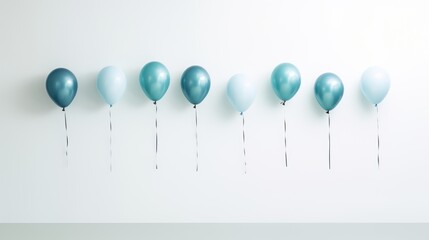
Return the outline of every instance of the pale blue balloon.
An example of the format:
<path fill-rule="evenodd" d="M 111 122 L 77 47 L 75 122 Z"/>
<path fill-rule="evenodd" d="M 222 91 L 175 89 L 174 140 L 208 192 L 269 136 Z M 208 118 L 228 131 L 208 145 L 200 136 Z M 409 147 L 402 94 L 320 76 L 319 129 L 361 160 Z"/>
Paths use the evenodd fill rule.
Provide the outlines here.
<path fill-rule="evenodd" d="M 367 99 L 370 102 L 375 105 L 379 104 L 383 100 L 387 94 L 390 88 L 390 80 L 389 76 L 385 70 L 379 67 L 374 66 L 369 68 L 365 70 L 361 78 L 360 87 L 363 94 Z"/>
<path fill-rule="evenodd" d="M 153 101 L 159 101 L 165 94 L 168 89 L 170 82 L 170 75 L 168 70 L 162 63 L 158 62 L 150 62 L 143 67 L 140 73 L 139 79 L 140 81 L 140 85 L 147 97 Z"/>
<path fill-rule="evenodd" d="M 123 95 L 126 89 L 127 83 L 126 77 L 124 73 L 120 68 L 113 66 L 109 66 L 102 69 L 97 76 L 97 80 L 96 85 L 99 92 L 105 102 L 111 106 L 118 102 Z"/>
<path fill-rule="evenodd" d="M 186 71 L 182 74 L 181 81 L 181 88 L 184 95 L 188 100 L 188 101 L 194 105 L 201 103 L 207 95 L 210 89 L 210 78 L 208 72 L 203 68 L 199 66 L 192 66 L 184 70 Z"/>
<path fill-rule="evenodd" d="M 228 82 L 227 87 L 227 95 L 230 102 L 234 109 L 241 113 L 245 112 L 249 108 L 253 102 L 256 96 L 257 91 L 254 84 L 246 75 L 242 74 L 237 74 L 232 76 Z"/>
<path fill-rule="evenodd" d="M 300 73 L 296 67 L 292 64 L 288 63 L 282 63 L 277 66 L 273 71 L 271 77 L 271 81 L 272 87 L 274 91 L 278 98 L 284 101 L 288 101 L 296 94 L 300 87 L 301 83 L 301 78 Z"/>
<path fill-rule="evenodd" d="M 342 82 L 340 78 L 336 75 L 332 73 L 325 73 L 320 76 L 316 80 L 314 89 L 316 98 L 321 107 L 328 112 L 335 108 L 342 98 L 344 91 L 344 87 Z"/>

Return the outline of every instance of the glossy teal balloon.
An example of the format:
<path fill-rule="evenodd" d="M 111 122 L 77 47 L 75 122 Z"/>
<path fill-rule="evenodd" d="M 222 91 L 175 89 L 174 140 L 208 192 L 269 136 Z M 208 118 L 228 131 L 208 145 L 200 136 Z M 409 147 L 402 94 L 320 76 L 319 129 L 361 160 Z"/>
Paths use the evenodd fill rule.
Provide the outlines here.
<path fill-rule="evenodd" d="M 120 68 L 113 66 L 109 66 L 102 69 L 97 76 L 97 80 L 96 85 L 97 85 L 97 89 L 105 102 L 111 106 L 118 102 L 123 95 L 126 89 L 127 83 L 126 77 L 124 73 Z"/>
<path fill-rule="evenodd" d="M 238 112 L 242 113 L 246 111 L 250 106 L 253 102 L 256 96 L 257 91 L 254 84 L 246 75 L 242 74 L 236 74 L 228 80 L 227 89 L 227 95 L 229 100 L 231 104 Z"/>
<path fill-rule="evenodd" d="M 64 108 L 70 105 L 74 98 L 77 92 L 78 87 L 78 83 L 76 78 L 74 74 L 70 70 L 63 68 L 58 68 L 49 73 L 46 82 L 46 89 L 49 96 L 59 107 Z"/>
<path fill-rule="evenodd" d="M 140 85 L 146 96 L 153 101 L 159 101 L 165 94 L 169 87 L 170 83 L 170 75 L 168 70 L 162 63 L 158 62 L 150 62 L 143 67 L 140 73 L 139 79 L 140 81 Z"/>
<path fill-rule="evenodd" d="M 300 87 L 301 83 L 301 78 L 300 73 L 296 67 L 292 64 L 288 63 L 282 63 L 277 66 L 273 71 L 271 77 L 271 84 L 274 91 L 278 98 L 284 101 L 288 101 L 296 94 Z"/>
<path fill-rule="evenodd" d="M 390 88 L 390 80 L 389 76 L 385 70 L 379 67 L 374 67 L 369 68 L 365 70 L 361 78 L 360 87 L 361 91 L 368 101 L 375 105 L 379 104 L 383 100 L 387 94 Z"/>
<path fill-rule="evenodd" d="M 201 103 L 207 95 L 210 89 L 210 78 L 208 72 L 203 68 L 199 66 L 192 66 L 184 70 L 186 71 L 182 74 L 181 81 L 181 88 L 184 95 L 191 104 L 195 105 Z"/>
<path fill-rule="evenodd" d="M 314 89 L 316 98 L 321 107 L 328 112 L 334 108 L 335 108 L 342 98 L 344 91 L 344 87 L 342 82 L 340 78 L 336 75 L 332 73 L 325 73 L 320 76 L 316 80 Z"/>

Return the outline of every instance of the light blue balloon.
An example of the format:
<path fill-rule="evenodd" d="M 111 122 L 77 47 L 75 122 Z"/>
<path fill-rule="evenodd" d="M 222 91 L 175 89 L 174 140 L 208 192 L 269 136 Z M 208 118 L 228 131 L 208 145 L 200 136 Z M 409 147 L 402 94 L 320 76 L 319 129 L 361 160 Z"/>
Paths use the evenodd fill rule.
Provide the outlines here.
<path fill-rule="evenodd" d="M 288 63 L 282 63 L 277 66 L 273 71 L 271 77 L 271 81 L 272 87 L 274 91 L 278 98 L 284 101 L 288 101 L 296 94 L 300 87 L 301 83 L 301 78 L 300 73 L 296 67 L 292 64 Z"/>
<path fill-rule="evenodd" d="M 332 73 L 325 73 L 320 76 L 316 80 L 314 89 L 316 98 L 321 107 L 328 112 L 334 108 L 335 108 L 342 98 L 344 91 L 344 87 L 342 82 L 340 78 L 336 75 Z"/>
<path fill-rule="evenodd" d="M 181 80 L 181 88 L 184 95 L 191 104 L 196 105 L 202 102 L 207 95 L 210 89 L 210 78 L 208 72 L 203 68 L 199 66 L 192 66 L 187 68 L 182 75 Z"/>
<path fill-rule="evenodd" d="M 379 104 L 383 100 L 387 94 L 390 88 L 390 79 L 386 71 L 379 67 L 373 67 L 369 68 L 365 70 L 361 78 L 360 87 L 361 91 L 368 101 L 375 105 Z"/>
<path fill-rule="evenodd" d="M 162 63 L 156 62 L 150 62 L 144 66 L 141 70 L 139 78 L 141 87 L 144 92 L 148 98 L 155 102 L 160 100 L 165 94 L 168 89 L 170 82 L 170 75 L 168 70 Z"/>
<path fill-rule="evenodd" d="M 100 94 L 103 98 L 105 102 L 111 106 L 118 102 L 123 95 L 126 89 L 127 83 L 126 77 L 124 73 L 120 68 L 113 66 L 109 66 L 102 69 L 97 76 L 97 80 L 96 85 L 98 90 Z"/>
<path fill-rule="evenodd" d="M 66 107 L 70 105 L 74 98 L 77 92 L 78 88 L 78 83 L 76 78 L 74 74 L 70 70 L 63 68 L 57 68 L 50 73 L 47 78 L 46 83 L 46 89 L 50 98 L 60 107 L 64 109 Z"/>
<path fill-rule="evenodd" d="M 250 106 L 253 102 L 256 96 L 257 91 L 255 86 L 253 82 L 249 80 L 247 76 L 243 74 L 237 74 L 232 76 L 228 82 L 227 87 L 227 95 L 229 100 L 231 104 L 238 112 L 242 113 L 246 111 Z"/>

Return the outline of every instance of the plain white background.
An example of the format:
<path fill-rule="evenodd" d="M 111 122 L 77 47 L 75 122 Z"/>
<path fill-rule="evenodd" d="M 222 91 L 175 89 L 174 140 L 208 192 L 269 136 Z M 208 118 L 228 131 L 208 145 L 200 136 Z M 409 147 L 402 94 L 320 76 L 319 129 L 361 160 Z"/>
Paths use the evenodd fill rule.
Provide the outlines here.
<path fill-rule="evenodd" d="M 427 71 L 429 32 L 427 10 L 423 1 L 366 1 L 362 2 L 326 1 L 136 1 L 14 1 L 0 2 L 0 114 L 0 222 L 412 222 L 429 221 L 429 195 L 427 189 L 429 162 L 428 144 Z M 138 74 L 145 63 L 156 60 L 163 62 L 171 72 L 171 86 L 159 105 L 159 170 L 154 170 L 154 106 L 145 96 L 138 83 Z M 47 96 L 45 85 L 46 76 L 56 67 L 65 67 L 73 71 L 79 82 L 78 94 L 68 109 L 70 147 L 70 162 L 66 166 L 63 113 Z M 271 72 L 280 62 L 292 62 L 301 71 L 302 85 L 296 96 L 287 105 L 289 167 L 285 169 L 283 155 L 283 109 L 273 92 L 269 81 Z M 122 100 L 113 107 L 113 173 L 108 169 L 109 149 L 108 107 L 96 91 L 95 82 L 97 72 L 107 65 L 116 65 L 122 68 L 128 77 L 128 88 Z M 199 106 L 199 134 L 200 172 L 195 172 L 194 112 L 191 104 L 186 101 L 180 89 L 180 76 L 187 67 L 195 64 L 203 66 L 211 76 L 212 86 L 207 97 Z M 240 72 L 252 76 L 258 87 L 258 96 L 246 115 L 247 158 L 248 170 L 244 175 L 241 136 L 241 118 L 228 103 L 226 96 L 226 83 L 231 76 Z M 363 71 L 371 65 L 380 65 L 389 72 L 392 82 L 391 90 L 380 106 L 381 167 L 377 170 L 376 111 L 360 94 L 359 80 Z M 332 169 L 328 170 L 327 116 L 314 99 L 313 86 L 317 77 L 324 72 L 335 72 L 343 81 L 346 90 L 342 101 L 332 112 Z"/>

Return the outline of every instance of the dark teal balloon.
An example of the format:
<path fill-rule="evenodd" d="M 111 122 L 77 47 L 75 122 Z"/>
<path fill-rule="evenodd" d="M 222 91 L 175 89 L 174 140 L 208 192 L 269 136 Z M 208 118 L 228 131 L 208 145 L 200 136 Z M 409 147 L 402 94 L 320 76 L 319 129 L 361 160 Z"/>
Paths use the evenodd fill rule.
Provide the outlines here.
<path fill-rule="evenodd" d="M 344 91 L 344 87 L 342 82 L 340 78 L 336 75 L 332 73 L 325 73 L 317 78 L 314 89 L 316 98 L 321 107 L 328 112 L 334 108 L 335 108 L 342 98 Z"/>
<path fill-rule="evenodd" d="M 182 74 L 181 81 L 181 88 L 183 93 L 190 103 L 196 105 L 202 102 L 207 95 L 209 91 L 210 87 L 210 78 L 208 72 L 203 68 L 199 66 L 192 66 L 185 70 L 186 71 Z"/>
<path fill-rule="evenodd" d="M 74 98 L 77 92 L 78 87 L 78 83 L 76 78 L 74 74 L 70 70 L 63 68 L 57 68 L 50 73 L 47 78 L 46 83 L 46 89 L 50 98 L 56 103 L 59 107 L 64 108 L 70 105 Z"/>
<path fill-rule="evenodd" d="M 300 73 L 296 67 L 292 64 L 288 63 L 282 63 L 277 66 L 273 71 L 271 77 L 271 81 L 272 87 L 274 91 L 278 98 L 284 101 L 288 101 L 296 94 L 300 87 L 301 83 L 301 78 Z"/>
<path fill-rule="evenodd" d="M 156 62 L 150 62 L 143 67 L 140 73 L 140 85 L 147 97 L 153 101 L 157 101 L 161 99 L 165 94 L 168 89 L 170 82 L 170 75 L 168 70 L 162 63 Z"/>

